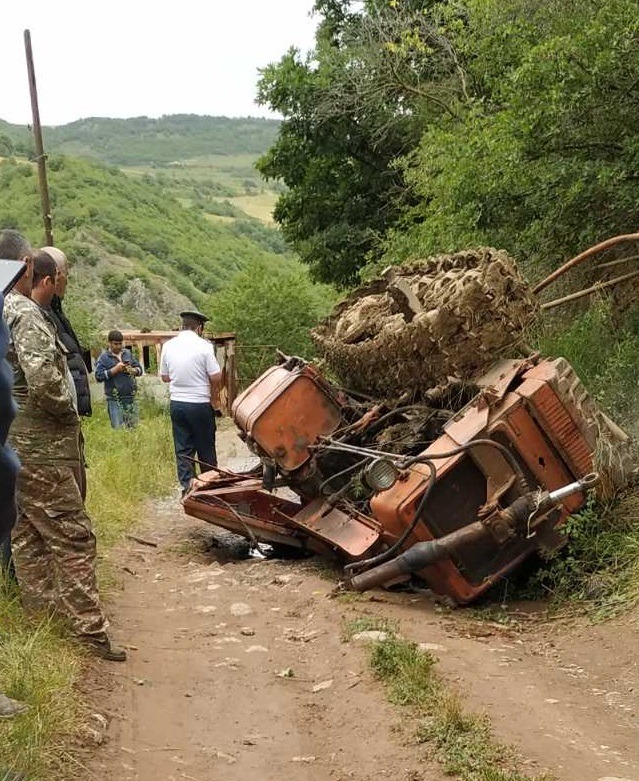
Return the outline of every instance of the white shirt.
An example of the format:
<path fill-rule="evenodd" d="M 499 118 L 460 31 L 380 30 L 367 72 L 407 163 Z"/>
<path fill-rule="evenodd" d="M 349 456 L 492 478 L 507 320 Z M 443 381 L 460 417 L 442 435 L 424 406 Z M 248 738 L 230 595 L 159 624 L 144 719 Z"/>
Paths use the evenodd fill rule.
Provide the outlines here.
<path fill-rule="evenodd" d="M 160 364 L 160 375 L 170 376 L 170 400 L 194 403 L 210 402 L 210 384 L 209 377 L 220 372 L 220 368 L 215 356 L 214 348 L 212 343 L 198 336 L 194 331 L 183 330 L 175 337 L 166 342 L 162 348 Z"/>

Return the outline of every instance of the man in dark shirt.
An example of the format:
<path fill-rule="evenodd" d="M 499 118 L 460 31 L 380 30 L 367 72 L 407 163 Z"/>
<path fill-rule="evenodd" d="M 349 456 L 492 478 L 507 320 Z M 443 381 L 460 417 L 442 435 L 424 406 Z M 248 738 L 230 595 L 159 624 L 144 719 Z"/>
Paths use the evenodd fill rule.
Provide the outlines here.
<path fill-rule="evenodd" d="M 56 247 L 44 247 L 40 250 L 45 252 L 55 261 L 58 272 L 56 280 L 56 292 L 53 298 L 49 313 L 56 326 L 60 339 L 67 351 L 67 361 L 76 389 L 79 416 L 88 416 L 92 415 L 90 389 L 89 385 L 88 374 L 91 370 L 91 360 L 89 351 L 82 347 L 71 324 L 63 311 L 62 303 L 66 293 L 68 278 L 68 264 L 66 254 Z"/>
<path fill-rule="evenodd" d="M 105 386 L 105 393 L 110 420 L 113 428 L 136 428 L 139 417 L 136 399 L 136 383 L 135 378 L 141 376 L 143 372 L 141 365 L 133 356 L 130 350 L 123 346 L 123 334 L 117 330 L 111 330 L 107 335 L 108 349 L 103 351 L 97 360 L 95 367 L 95 377 L 97 382 L 103 382 Z"/>

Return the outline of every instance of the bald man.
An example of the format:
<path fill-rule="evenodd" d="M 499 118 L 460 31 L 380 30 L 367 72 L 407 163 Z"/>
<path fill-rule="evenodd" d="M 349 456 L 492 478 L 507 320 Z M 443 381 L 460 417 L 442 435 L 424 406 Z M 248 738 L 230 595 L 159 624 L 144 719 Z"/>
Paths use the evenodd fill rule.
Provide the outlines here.
<path fill-rule="evenodd" d="M 44 247 L 40 250 L 45 252 L 55 261 L 58 272 L 56 283 L 56 293 L 53 299 L 49 313 L 55 324 L 61 341 L 67 350 L 67 363 L 75 385 L 77 400 L 77 411 L 80 416 L 88 416 L 92 414 L 90 390 L 88 378 L 88 374 L 91 370 L 91 361 L 89 352 L 81 346 L 72 326 L 62 309 L 62 301 L 66 293 L 68 281 L 68 262 L 65 253 L 56 247 Z"/>

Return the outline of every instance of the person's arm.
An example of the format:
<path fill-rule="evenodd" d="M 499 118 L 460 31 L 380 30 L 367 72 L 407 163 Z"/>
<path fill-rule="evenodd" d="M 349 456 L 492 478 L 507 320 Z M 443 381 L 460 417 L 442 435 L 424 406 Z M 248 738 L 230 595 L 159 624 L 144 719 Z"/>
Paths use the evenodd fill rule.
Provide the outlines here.
<path fill-rule="evenodd" d="M 96 381 L 100 383 L 105 382 L 107 378 L 107 371 L 104 360 L 104 352 L 98 358 L 95 365 L 94 373 Z"/>
<path fill-rule="evenodd" d="M 59 366 L 59 349 L 54 335 L 44 321 L 40 322 L 36 316 L 24 316 L 16 318 L 12 326 L 12 338 L 17 358 L 26 380 L 30 395 L 42 409 L 56 417 L 64 417 L 70 414 L 75 415 L 67 374 L 66 359 L 62 371 Z"/>
<path fill-rule="evenodd" d="M 142 366 L 138 360 L 134 357 L 131 352 L 131 361 L 130 366 L 137 371 L 135 376 L 142 376 L 144 372 Z"/>
<path fill-rule="evenodd" d="M 106 364 L 107 358 L 106 353 L 102 353 L 97 360 L 95 368 L 95 377 L 97 382 L 104 382 L 125 370 L 127 370 L 125 364 L 121 362 L 117 363 L 111 368 L 107 368 Z"/>
<path fill-rule="evenodd" d="M 171 381 L 167 359 L 165 348 L 163 347 L 161 351 L 160 365 L 159 370 L 161 378 L 164 383 L 168 383 Z"/>
<path fill-rule="evenodd" d="M 221 382 L 221 372 L 218 372 L 209 376 L 210 390 L 211 406 L 215 409 L 219 409 L 221 403 L 219 394 Z"/>

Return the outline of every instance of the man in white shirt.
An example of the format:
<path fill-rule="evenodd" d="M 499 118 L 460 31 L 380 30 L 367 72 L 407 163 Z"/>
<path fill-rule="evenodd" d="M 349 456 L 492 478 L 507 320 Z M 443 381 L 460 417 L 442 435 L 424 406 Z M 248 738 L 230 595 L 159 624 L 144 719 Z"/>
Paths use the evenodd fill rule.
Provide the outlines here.
<path fill-rule="evenodd" d="M 170 397 L 170 411 L 178 477 L 184 495 L 195 472 L 195 454 L 202 472 L 217 464 L 215 445 L 215 412 L 220 407 L 219 394 L 221 373 L 212 342 L 202 338 L 204 324 L 209 318 L 196 311 L 181 312 L 182 330 L 178 335 L 164 344 L 161 355 L 160 372 L 163 382 L 169 383 Z"/>

